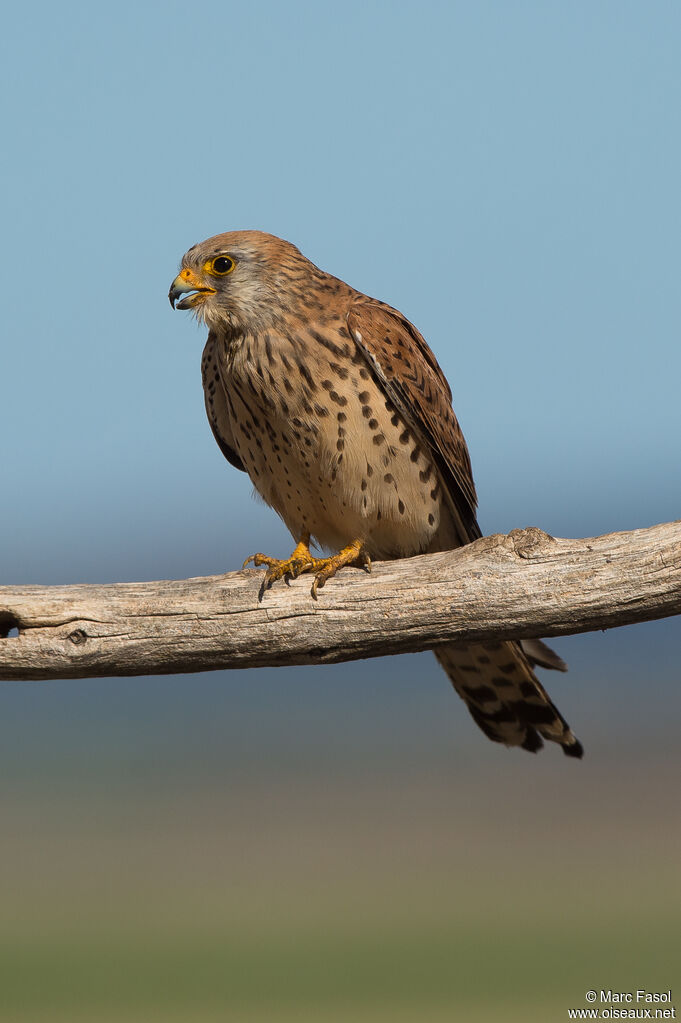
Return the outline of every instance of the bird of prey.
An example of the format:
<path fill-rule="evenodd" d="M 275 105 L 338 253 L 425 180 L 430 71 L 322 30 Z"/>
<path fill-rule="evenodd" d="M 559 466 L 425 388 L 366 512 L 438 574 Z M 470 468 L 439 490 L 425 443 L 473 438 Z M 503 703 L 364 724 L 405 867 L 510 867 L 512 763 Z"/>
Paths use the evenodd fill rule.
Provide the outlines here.
<path fill-rule="evenodd" d="M 313 574 L 313 596 L 338 569 L 349 564 L 370 568 L 370 559 L 391 559 L 456 548 L 482 536 L 476 518 L 476 497 L 468 450 L 451 404 L 451 391 L 437 360 L 416 327 L 395 308 L 371 298 L 318 268 L 290 242 L 260 231 L 233 231 L 209 238 L 187 250 L 168 294 L 173 308 L 192 311 L 210 330 L 201 361 L 206 410 L 216 441 L 230 464 L 248 473 L 258 493 L 282 518 L 297 544 L 290 558 L 282 561 L 259 553 L 246 560 L 267 567 L 262 591 L 281 578 Z M 582 747 L 533 672 L 535 665 L 566 670 L 562 660 L 539 640 L 439 646 L 435 655 L 480 728 L 493 741 L 535 752 L 548 740 L 558 743 L 569 757 L 582 757 Z M 311 554 L 312 543 L 338 552 L 324 559 Z"/>

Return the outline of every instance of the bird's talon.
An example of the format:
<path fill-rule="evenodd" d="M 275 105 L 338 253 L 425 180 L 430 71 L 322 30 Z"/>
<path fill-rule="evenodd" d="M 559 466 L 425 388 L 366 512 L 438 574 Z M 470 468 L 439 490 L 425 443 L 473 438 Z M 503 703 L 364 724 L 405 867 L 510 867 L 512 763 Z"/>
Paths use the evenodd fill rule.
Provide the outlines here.
<path fill-rule="evenodd" d="M 274 582 L 286 574 L 282 569 L 281 571 L 281 566 L 270 566 L 265 575 L 265 582 L 267 589 L 271 588 Z"/>
<path fill-rule="evenodd" d="M 292 580 L 307 572 L 316 572 L 311 591 L 312 598 L 317 600 L 318 590 L 344 566 L 353 564 L 364 568 L 367 572 L 371 572 L 371 561 L 369 555 L 361 548 L 361 541 L 355 541 L 337 554 L 327 558 L 316 558 L 311 555 L 309 549 L 309 535 L 305 534 L 293 553 L 287 560 L 281 560 L 259 553 L 250 556 L 244 563 L 244 569 L 251 561 L 257 568 L 266 564 L 267 570 L 259 591 L 259 600 L 262 600 L 265 593 L 278 580 L 283 578 L 286 585 L 290 586 Z"/>
<path fill-rule="evenodd" d="M 252 561 L 255 567 L 260 567 L 264 565 L 272 566 L 279 563 L 276 560 L 261 553 L 256 553 L 249 556 L 243 563 L 242 570 L 245 569 Z"/>

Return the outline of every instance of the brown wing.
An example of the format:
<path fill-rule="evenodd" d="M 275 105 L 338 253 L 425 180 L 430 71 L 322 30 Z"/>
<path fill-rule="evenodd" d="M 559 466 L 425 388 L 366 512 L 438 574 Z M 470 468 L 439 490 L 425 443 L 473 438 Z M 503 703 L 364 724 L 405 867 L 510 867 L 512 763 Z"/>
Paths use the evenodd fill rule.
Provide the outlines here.
<path fill-rule="evenodd" d="M 476 496 L 469 455 L 463 435 L 451 405 L 451 391 L 444 375 L 426 341 L 411 323 L 397 311 L 376 302 L 359 302 L 352 306 L 346 317 L 350 333 L 386 394 L 422 444 L 432 453 L 443 479 L 461 543 L 470 542 L 482 536 L 476 518 Z"/>
<path fill-rule="evenodd" d="M 234 444 L 228 406 L 219 369 L 219 361 L 217 355 L 217 339 L 214 334 L 210 333 L 203 352 L 201 367 L 206 411 L 214 437 L 223 454 L 231 464 L 242 471 L 246 471 Z"/>
<path fill-rule="evenodd" d="M 400 314 L 391 308 L 371 301 L 354 304 L 347 316 L 349 331 L 390 401 L 434 457 L 443 480 L 461 543 L 471 542 L 481 535 L 475 516 L 476 498 L 468 452 L 451 404 L 451 392 L 441 369 L 420 333 Z M 564 670 L 564 662 L 540 641 L 532 640 L 527 643 L 527 655 L 516 642 L 481 644 L 464 648 L 446 645 L 437 649 L 436 655 L 479 726 L 491 740 L 535 751 L 542 746 L 542 737 L 560 743 L 567 756 L 582 757 L 582 747 L 532 671 L 533 663 Z"/>

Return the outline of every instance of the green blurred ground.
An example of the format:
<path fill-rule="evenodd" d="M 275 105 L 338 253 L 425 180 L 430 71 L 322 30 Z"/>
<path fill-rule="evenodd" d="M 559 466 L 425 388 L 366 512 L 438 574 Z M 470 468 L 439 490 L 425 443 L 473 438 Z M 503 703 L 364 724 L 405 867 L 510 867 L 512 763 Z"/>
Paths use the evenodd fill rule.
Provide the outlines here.
<path fill-rule="evenodd" d="M 500 756 L 481 741 L 478 757 L 417 772 L 383 771 L 361 760 L 343 770 L 321 761 L 313 772 L 279 771 L 269 764 L 251 777 L 207 777 L 197 770 L 182 782 L 150 779 L 125 783 L 95 775 L 77 782 L 58 776 L 3 793 L 2 912 L 0 928 L 0 1018 L 8 1023 L 79 1021 L 326 1021 L 558 1020 L 583 1002 L 590 987 L 673 989 L 678 973 L 680 832 L 675 791 L 679 763 L 660 758 L 574 764 L 552 751 L 540 757 Z"/>

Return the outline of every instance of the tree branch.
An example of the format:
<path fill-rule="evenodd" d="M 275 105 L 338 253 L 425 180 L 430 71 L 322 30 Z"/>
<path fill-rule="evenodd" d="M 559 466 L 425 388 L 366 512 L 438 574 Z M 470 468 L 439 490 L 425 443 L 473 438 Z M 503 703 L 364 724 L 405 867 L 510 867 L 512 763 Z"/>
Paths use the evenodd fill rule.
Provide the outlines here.
<path fill-rule="evenodd" d="M 260 573 L 252 570 L 189 580 L 93 585 L 0 587 L 0 646 L 0 680 L 23 680 L 155 674 L 273 665 L 334 662 L 431 648 L 441 643 L 556 636 L 619 626 L 681 613 L 681 523 L 677 522 L 589 539 L 555 539 L 535 528 L 487 537 L 456 551 L 375 564 L 371 576 L 360 570 L 345 570 L 321 591 L 317 603 L 310 598 L 310 577 L 302 576 L 287 586 L 280 582 L 259 601 Z"/>

